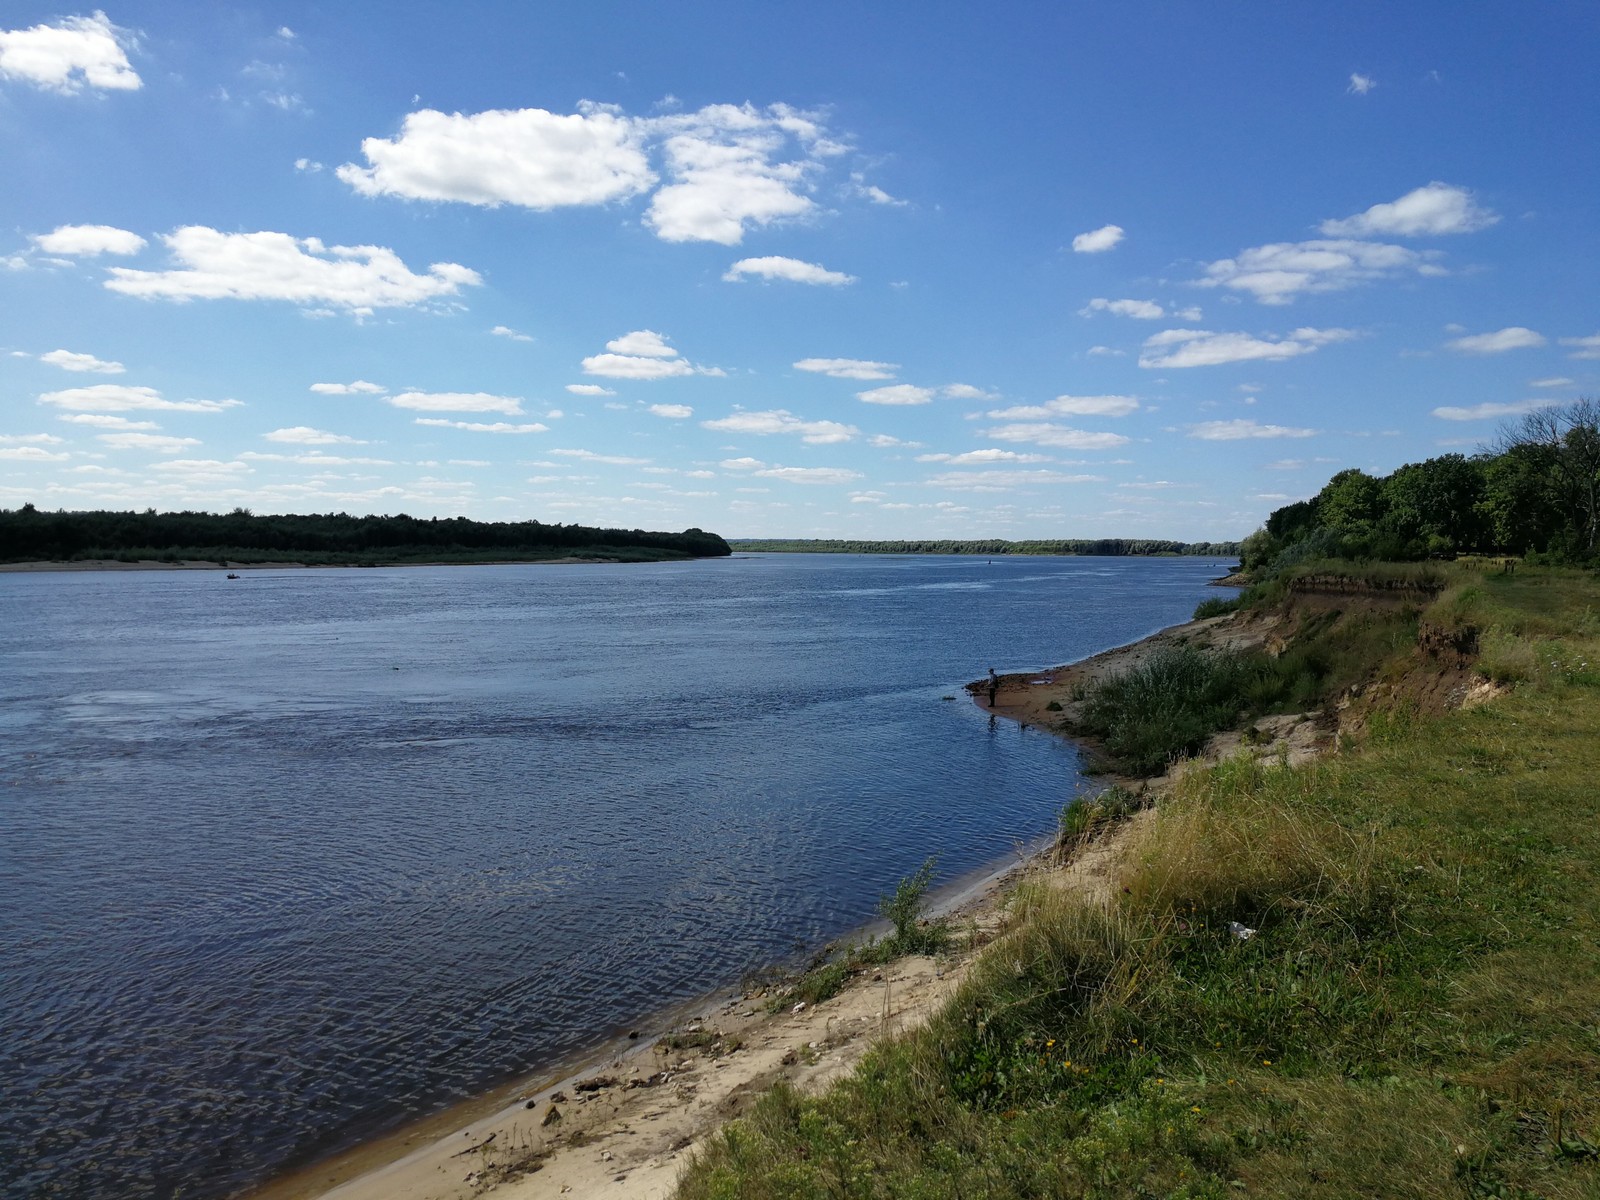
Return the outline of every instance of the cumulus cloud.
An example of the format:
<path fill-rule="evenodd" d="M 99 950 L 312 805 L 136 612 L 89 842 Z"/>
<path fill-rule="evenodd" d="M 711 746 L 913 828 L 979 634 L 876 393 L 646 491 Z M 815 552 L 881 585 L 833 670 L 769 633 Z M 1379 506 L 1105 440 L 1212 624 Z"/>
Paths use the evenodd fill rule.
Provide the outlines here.
<path fill-rule="evenodd" d="M 992 440 L 1016 443 L 1027 443 L 1055 448 L 1090 450 L 1108 449 L 1127 444 L 1131 439 L 1119 434 L 1087 431 L 1050 422 L 1028 422 L 1000 425 L 983 431 L 984 435 Z"/>
<path fill-rule="evenodd" d="M 1555 400 L 1530 399 L 1518 402 L 1506 403 L 1487 402 L 1468 407 L 1440 406 L 1431 410 L 1431 415 L 1439 419 L 1454 421 L 1465 421 L 1502 418 L 1521 415 L 1539 409 L 1554 406 Z"/>
<path fill-rule="evenodd" d="M 40 462 L 63 461 L 71 456 L 65 452 L 51 452 L 37 445 L 8 445 L 0 444 L 0 460 L 18 462 Z M 0 439 L 1 443 L 6 439 Z"/>
<path fill-rule="evenodd" d="M 1248 293 L 1262 304 L 1279 305 L 1291 303 L 1299 294 L 1337 291 L 1410 272 L 1432 277 L 1447 273 L 1434 261 L 1438 252 L 1419 252 L 1388 244 L 1344 239 L 1271 244 L 1247 249 L 1235 257 L 1207 264 L 1205 278 L 1196 281 L 1200 287 L 1220 287 Z"/>
<path fill-rule="evenodd" d="M 900 364 L 847 358 L 807 358 L 791 364 L 796 370 L 822 374 L 835 378 L 866 381 L 892 379 Z"/>
<path fill-rule="evenodd" d="M 758 435 L 784 434 L 798 436 L 805 442 L 811 444 L 835 444 L 849 441 L 861 433 L 857 427 L 833 421 L 807 421 L 785 410 L 737 412 L 728 417 L 700 422 L 702 427 L 716 431 Z"/>
<path fill-rule="evenodd" d="M 1273 424 L 1262 424 L 1250 419 L 1207 421 L 1191 426 L 1189 436 L 1200 440 L 1223 441 L 1257 439 L 1301 438 L 1314 436 L 1318 431 L 1314 429 L 1289 427 Z"/>
<path fill-rule="evenodd" d="M 387 399 L 389 403 L 397 408 L 437 412 L 494 412 L 513 416 L 522 414 L 520 398 L 481 393 L 425 393 L 417 391 L 408 391 Z"/>
<path fill-rule="evenodd" d="M 507 338 L 505 339 L 521 342 L 531 342 L 535 340 L 529 335 L 524 334 L 504 325 L 496 325 L 490 331 L 492 335 Z"/>
<path fill-rule="evenodd" d="M 907 384 L 897 384 L 867 390 L 857 393 L 858 399 L 870 404 L 893 406 L 914 406 L 930 403 L 936 394 L 936 390 Z"/>
<path fill-rule="evenodd" d="M 690 406 L 678 404 L 653 404 L 648 407 L 648 411 L 657 416 L 670 419 L 685 419 L 693 416 L 693 410 Z"/>
<path fill-rule="evenodd" d="M 734 263 L 722 277 L 724 281 L 739 282 L 751 275 L 770 280 L 783 280 L 811 285 L 838 286 L 847 285 L 857 281 L 855 276 L 826 269 L 820 265 L 782 256 L 768 256 L 742 259 Z"/>
<path fill-rule="evenodd" d="M 800 484 L 817 485 L 844 484 L 863 477 L 859 472 L 842 468 L 773 466 L 755 470 L 753 474 L 762 477 Z"/>
<path fill-rule="evenodd" d="M 1558 339 L 1561 345 L 1575 348 L 1573 353 L 1569 357 L 1582 360 L 1600 359 L 1600 333 L 1579 337 Z"/>
<path fill-rule="evenodd" d="M 631 331 L 605 344 L 608 352 L 584 358 L 581 363 L 584 373 L 603 377 L 641 381 L 650 381 L 697 374 L 719 376 L 725 373 L 719 368 L 697 367 L 681 357 L 679 351 L 669 345 L 663 335 L 651 330 Z M 578 394 L 612 394 L 603 391 Z"/>
<path fill-rule="evenodd" d="M 569 384 L 564 388 L 570 393 L 581 396 L 612 396 L 617 395 L 615 391 L 596 384 Z"/>
<path fill-rule="evenodd" d="M 48 433 L 38 433 L 36 434 L 14 435 L 0 435 L 0 445 L 29 445 L 60 444 L 64 439 Z"/>
<path fill-rule="evenodd" d="M 1373 77 L 1359 73 L 1352 72 L 1349 77 L 1348 93 L 1359 95 L 1367 95 L 1377 84 Z"/>
<path fill-rule="evenodd" d="M 1499 215 L 1478 205 L 1470 190 L 1434 181 L 1391 202 L 1376 204 L 1363 212 L 1347 218 L 1326 220 L 1320 224 L 1319 231 L 1331 237 L 1406 236 L 1433 236 L 1474 232 L 1499 222 Z"/>
<path fill-rule="evenodd" d="M 488 423 L 459 421 L 440 418 L 416 418 L 414 423 L 421 426 L 443 427 L 457 429 L 470 432 L 500 434 L 522 434 L 547 432 L 549 427 L 540 423 L 521 423 L 515 424 L 503 422 Z"/>
<path fill-rule="evenodd" d="M 75 16 L 63 18 L 56 25 L 40 24 L 26 29 L 0 30 L 0 78 L 15 79 L 64 94 L 76 93 L 86 87 L 101 90 L 138 90 L 143 82 L 130 63 L 125 49 L 135 43 L 132 36 L 110 23 L 104 12 L 96 11 L 89 17 Z"/>
<path fill-rule="evenodd" d="M 158 424 L 152 421 L 135 421 L 114 415 L 89 413 L 72 413 L 59 415 L 58 419 L 63 422 L 99 428 L 129 430 L 155 430 L 159 428 Z"/>
<path fill-rule="evenodd" d="M 95 435 L 99 441 L 114 449 L 138 450 L 165 454 L 176 453 L 188 447 L 201 444 L 199 439 L 137 432 L 118 432 Z"/>
<path fill-rule="evenodd" d="M 815 210 L 812 179 L 844 146 L 828 135 L 818 116 L 786 106 L 712 105 L 695 112 L 632 117 L 614 106 L 583 102 L 572 115 L 532 108 L 449 115 L 428 108 L 408 114 L 395 138 L 366 138 L 361 145 L 368 166 L 347 163 L 337 169 L 338 177 L 362 194 L 495 206 L 507 204 L 538 210 L 622 202 L 655 190 L 643 221 L 664 240 L 738 244 L 747 228 L 805 216 Z"/>
<path fill-rule="evenodd" d="M 203 226 L 187 226 L 162 239 L 179 265 L 168 271 L 147 271 L 118 267 L 110 268 L 106 288 L 128 295 L 179 301 L 222 298 L 281 300 L 299 304 L 328 304 L 360 314 L 383 307 L 407 307 L 460 294 L 461 287 L 481 284 L 479 273 L 456 263 L 431 264 L 425 274 L 414 273 L 388 248 L 377 246 L 326 246 L 317 238 L 297 238 L 277 232 L 225 233 Z"/>
<path fill-rule="evenodd" d="M 1313 352 L 1322 346 L 1353 338 L 1354 331 L 1336 328 L 1326 329 L 1300 328 L 1281 338 L 1264 338 L 1244 333 L 1219 333 L 1210 331 L 1178 329 L 1165 331 L 1147 339 L 1139 359 L 1139 367 L 1153 369 L 1182 368 L 1216 365 L 1253 360 L 1282 360 Z"/>
<path fill-rule="evenodd" d="M 1124 238 L 1124 229 L 1111 223 L 1098 229 L 1080 234 L 1074 237 L 1072 243 L 1073 251 L 1079 253 L 1098 253 L 1108 251 L 1115 247 Z"/>
<path fill-rule="evenodd" d="M 296 426 L 277 429 L 262 435 L 264 439 L 272 442 L 307 445 L 342 444 L 367 444 L 358 439 L 306 426 Z"/>
<path fill-rule="evenodd" d="M 627 333 L 606 343 L 606 350 L 624 355 L 644 357 L 670 358 L 679 357 L 679 351 L 669 345 L 667 340 L 663 335 L 651 330 L 640 330 Z"/>
<path fill-rule="evenodd" d="M 1079 310 L 1079 315 L 1088 316 L 1096 312 L 1104 312 L 1137 319 L 1158 319 L 1165 315 L 1165 311 L 1160 304 L 1149 300 L 1127 299 L 1118 299 L 1114 300 L 1098 297 L 1090 300 L 1083 309 Z"/>
<path fill-rule="evenodd" d="M 1024 464 L 1050 461 L 1049 457 L 1036 454 L 1022 453 L 994 448 L 986 448 L 958 454 L 939 453 L 916 456 L 916 461 L 922 463 L 941 463 L 952 466 L 979 465 L 999 463 L 1013 463 Z"/>
<path fill-rule="evenodd" d="M 998 492 L 1022 486 L 1057 485 L 1103 481 L 1101 476 L 1070 474 L 1044 469 L 1029 470 L 997 470 L 942 473 L 923 481 L 929 486 L 958 491 Z"/>
<path fill-rule="evenodd" d="M 541 211 L 566 206 L 601 204 L 639 194 L 657 182 L 643 147 L 645 129 L 613 108 L 585 102 L 576 114 L 560 115 L 542 109 L 494 110 L 468 115 L 425 109 L 407 114 L 395 139 L 366 138 L 361 147 L 370 167 L 347 163 L 337 168 L 336 175 L 361 194 L 439 201 L 455 201 L 491 207 L 507 203 Z"/>
<path fill-rule="evenodd" d="M 48 234 L 35 235 L 30 239 L 38 248 L 50 254 L 78 257 L 94 257 L 102 254 L 133 255 L 148 244 L 144 238 L 130 231 L 106 225 L 61 225 Z"/>
<path fill-rule="evenodd" d="M 62 348 L 40 355 L 40 361 L 73 372 L 81 372 L 107 374 L 120 374 L 125 372 L 125 367 L 121 362 L 102 360 L 91 354 L 70 352 Z"/>
<path fill-rule="evenodd" d="M 1461 337 L 1447 343 L 1448 347 L 1459 352 L 1482 355 L 1503 353 L 1518 349 L 1539 347 L 1546 344 L 1546 338 L 1535 331 L 1524 327 L 1508 327 L 1497 331 Z"/>
<path fill-rule="evenodd" d="M 329 395 L 364 394 L 380 395 L 388 391 L 384 386 L 358 379 L 347 384 L 343 383 L 320 382 L 310 385 L 310 390 L 314 393 Z"/>
<path fill-rule="evenodd" d="M 1136 397 L 1121 395 L 1081 396 L 1063 395 L 1041 405 L 1017 406 L 987 412 L 989 418 L 1003 420 L 1046 420 L 1063 415 L 1080 415 L 1118 417 L 1129 415 L 1141 408 Z"/>
<path fill-rule="evenodd" d="M 641 465 L 649 463 L 651 459 L 643 458 L 600 454 L 586 449 L 559 449 L 549 452 L 553 454 L 585 461 L 611 465 Z"/>
<path fill-rule="evenodd" d="M 239 400 L 194 400 L 174 401 L 165 399 L 156 389 L 115 384 L 100 384 L 45 393 L 39 396 L 39 403 L 71 411 L 90 412 L 117 412 L 137 410 L 152 410 L 209 413 L 242 406 Z"/>

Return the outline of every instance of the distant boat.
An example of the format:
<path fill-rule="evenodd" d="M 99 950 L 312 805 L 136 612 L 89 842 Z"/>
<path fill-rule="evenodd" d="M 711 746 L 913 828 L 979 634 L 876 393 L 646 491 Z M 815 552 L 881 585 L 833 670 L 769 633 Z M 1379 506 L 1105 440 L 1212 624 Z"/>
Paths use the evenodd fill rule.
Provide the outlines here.
<path fill-rule="evenodd" d="M 240 578 L 238 574 L 229 572 L 226 577 L 226 578 L 230 580 L 236 580 Z"/>

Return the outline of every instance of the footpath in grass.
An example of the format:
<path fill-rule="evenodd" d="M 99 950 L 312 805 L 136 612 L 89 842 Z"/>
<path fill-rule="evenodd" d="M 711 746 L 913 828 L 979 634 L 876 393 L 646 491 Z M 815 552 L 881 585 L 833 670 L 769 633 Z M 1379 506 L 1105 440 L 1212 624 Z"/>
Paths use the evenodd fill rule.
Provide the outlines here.
<path fill-rule="evenodd" d="M 1185 774 L 1131 843 L 1111 905 L 1095 907 L 1043 885 L 1018 893 L 1014 929 L 990 947 L 948 1009 L 917 1034 L 882 1045 L 853 1074 L 815 1098 L 780 1089 L 712 1141 L 683 1179 L 681 1197 L 714 1197 L 1377 1196 L 1590 1197 L 1600 1194 L 1600 587 L 1583 575 L 1533 572 L 1453 582 L 1421 622 L 1472 631 L 1497 676 L 1517 686 L 1487 706 L 1423 719 L 1398 706 L 1371 715 L 1361 742 L 1303 769 L 1244 759 Z"/>

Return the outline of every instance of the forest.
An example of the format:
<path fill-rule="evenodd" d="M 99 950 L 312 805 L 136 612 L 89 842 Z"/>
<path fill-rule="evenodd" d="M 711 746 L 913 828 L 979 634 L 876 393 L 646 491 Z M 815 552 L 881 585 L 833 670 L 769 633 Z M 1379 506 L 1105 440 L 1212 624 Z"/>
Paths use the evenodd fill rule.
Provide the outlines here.
<path fill-rule="evenodd" d="M 752 552 L 977 555 L 996 557 L 1010 555 L 1121 556 L 1184 555 L 1231 557 L 1240 554 L 1240 542 L 1185 542 L 1165 540 L 1109 538 L 1007 541 L 996 539 L 945 540 L 744 539 L 735 539 L 730 543 L 735 550 Z"/>
<path fill-rule="evenodd" d="M 255 515 L 242 507 L 224 515 L 201 512 L 47 512 L 28 504 L 17 510 L 0 510 L 0 562 L 108 560 L 153 561 L 281 562 L 320 565 L 437 562 L 527 561 L 560 557 L 634 561 L 727 556 L 731 549 L 720 536 L 694 528 L 677 533 L 524 522 L 482 522 L 461 518 L 417 518 L 404 514 L 358 517 L 343 513 L 318 515 Z"/>
<path fill-rule="evenodd" d="M 1491 448 L 1473 456 L 1452 453 L 1405 465 L 1380 478 L 1352 468 L 1336 473 L 1315 497 L 1279 508 L 1242 544 L 1241 556 L 1248 571 L 1276 570 L 1317 558 L 1405 561 L 1472 555 L 1517 556 L 1558 566 L 1595 563 L 1600 545 L 1600 403 L 1585 398 L 1567 406 L 1538 408 L 1504 427 Z"/>

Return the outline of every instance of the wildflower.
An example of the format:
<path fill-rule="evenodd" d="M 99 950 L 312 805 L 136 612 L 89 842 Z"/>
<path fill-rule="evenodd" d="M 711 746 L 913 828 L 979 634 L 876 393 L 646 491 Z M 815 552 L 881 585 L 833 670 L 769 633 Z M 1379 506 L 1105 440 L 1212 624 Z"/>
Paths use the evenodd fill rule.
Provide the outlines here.
<path fill-rule="evenodd" d="M 1263 1059 L 1262 1061 L 1264 1066 L 1272 1066 L 1272 1060 L 1268 1059 Z"/>
<path fill-rule="evenodd" d="M 1201 1108 L 1197 1106 L 1191 1106 L 1191 1112 L 1197 1113 L 1201 1113 Z"/>

